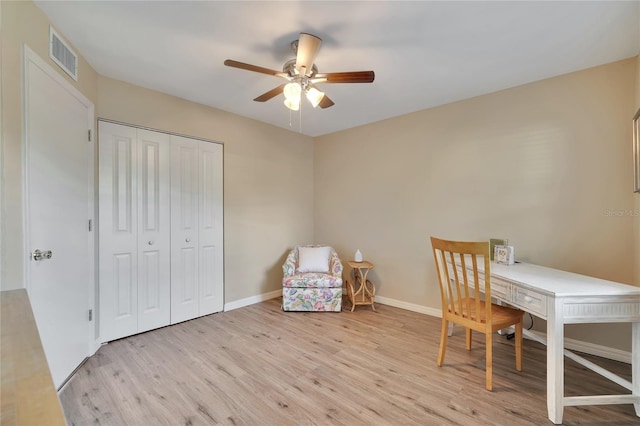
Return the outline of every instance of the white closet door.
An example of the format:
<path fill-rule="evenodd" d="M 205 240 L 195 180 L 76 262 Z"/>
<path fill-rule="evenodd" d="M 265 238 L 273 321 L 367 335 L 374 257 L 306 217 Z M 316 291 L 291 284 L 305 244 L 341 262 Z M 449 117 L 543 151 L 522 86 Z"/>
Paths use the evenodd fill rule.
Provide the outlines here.
<path fill-rule="evenodd" d="M 137 134 L 138 156 L 138 293 L 138 333 L 170 324 L 170 165 L 170 136 L 167 134 L 138 129 Z"/>
<path fill-rule="evenodd" d="M 200 230 L 199 249 L 199 282 L 200 316 L 222 311 L 224 303 L 223 286 L 223 165 L 222 146 L 214 143 L 200 142 L 199 175 L 200 182 L 199 203 L 199 226 Z"/>
<path fill-rule="evenodd" d="M 172 221 L 171 299 L 172 305 L 171 322 L 175 323 L 223 310 L 223 158 L 221 145 L 172 135 L 171 183 L 172 189 L 171 209 Z"/>
<path fill-rule="evenodd" d="M 138 236 L 137 217 L 137 179 L 136 166 L 137 160 L 136 129 L 111 123 L 99 122 L 99 211 L 100 243 L 99 257 L 100 331 L 101 340 L 108 341 L 137 333 L 138 322 L 137 266 L 138 262 L 137 241 Z"/>
<path fill-rule="evenodd" d="M 172 230 L 171 241 L 171 323 L 173 324 L 197 317 L 199 313 L 198 274 L 199 267 L 198 263 L 199 233 L 198 213 L 199 197 L 198 160 L 199 156 L 198 141 L 178 136 L 172 136 L 171 175 L 171 224 Z"/>

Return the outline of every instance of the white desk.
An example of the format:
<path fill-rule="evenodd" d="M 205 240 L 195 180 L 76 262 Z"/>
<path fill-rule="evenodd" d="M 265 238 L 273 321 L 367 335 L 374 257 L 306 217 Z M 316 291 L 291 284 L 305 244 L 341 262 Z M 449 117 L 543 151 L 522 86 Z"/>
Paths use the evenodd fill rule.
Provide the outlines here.
<path fill-rule="evenodd" d="M 491 294 L 493 298 L 502 301 L 547 320 L 547 341 L 531 333 L 527 335 L 547 345 L 547 397 L 548 417 L 554 424 L 561 424 L 564 406 L 617 404 L 634 403 L 636 415 L 640 416 L 640 288 L 572 273 L 525 263 L 510 265 L 498 264 L 491 262 Z M 564 349 L 564 325 L 580 323 L 608 323 L 611 322 L 632 322 L 632 383 Z M 628 389 L 631 393 L 623 395 L 580 396 L 568 397 L 564 396 L 564 356 L 569 357 L 577 362 Z M 481 278 L 481 289 L 484 284 Z"/>

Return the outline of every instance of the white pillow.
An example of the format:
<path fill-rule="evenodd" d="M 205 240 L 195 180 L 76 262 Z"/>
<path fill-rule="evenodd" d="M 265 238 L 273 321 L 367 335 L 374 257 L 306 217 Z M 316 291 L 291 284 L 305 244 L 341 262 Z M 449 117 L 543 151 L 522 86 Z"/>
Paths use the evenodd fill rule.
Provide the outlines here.
<path fill-rule="evenodd" d="M 298 247 L 298 271 L 303 273 L 308 272 L 314 272 L 329 273 L 329 265 L 330 247 Z"/>

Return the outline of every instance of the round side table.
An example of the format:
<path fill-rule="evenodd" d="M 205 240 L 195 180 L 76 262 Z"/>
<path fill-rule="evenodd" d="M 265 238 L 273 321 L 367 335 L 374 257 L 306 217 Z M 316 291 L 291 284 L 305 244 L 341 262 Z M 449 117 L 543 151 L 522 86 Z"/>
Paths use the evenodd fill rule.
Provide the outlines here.
<path fill-rule="evenodd" d="M 351 304 L 351 312 L 353 312 L 356 305 L 370 305 L 375 312 L 375 307 L 374 303 L 375 297 L 375 286 L 371 281 L 367 279 L 367 273 L 375 267 L 371 262 L 365 261 L 360 262 L 352 261 L 348 261 L 348 265 L 352 268 L 353 277 L 352 281 L 347 280 L 346 283 L 347 291 Z"/>

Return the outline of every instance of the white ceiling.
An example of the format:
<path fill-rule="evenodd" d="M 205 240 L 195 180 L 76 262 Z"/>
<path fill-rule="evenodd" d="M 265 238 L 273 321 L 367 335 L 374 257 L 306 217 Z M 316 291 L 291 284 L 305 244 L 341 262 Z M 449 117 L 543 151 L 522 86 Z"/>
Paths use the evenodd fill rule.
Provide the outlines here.
<path fill-rule="evenodd" d="M 292 118 L 293 130 L 316 136 L 420 110 L 637 55 L 640 48 L 640 1 L 581 2 L 400 2 L 396 1 L 356 2 L 294 1 L 290 2 L 188 1 L 35 1 L 54 24 L 100 74 L 289 129 L 290 115 L 281 95 L 265 103 L 257 103 L 251 99 L 284 82 L 277 77 L 226 67 L 222 63 L 228 58 L 278 70 L 293 56 L 289 45 L 303 31 L 322 37 L 323 43 L 316 61 L 319 72 L 375 70 L 376 78 L 373 84 L 325 84 L 320 86 L 335 103 L 330 109 L 315 109 L 303 102 L 301 127 L 296 112 Z"/>

